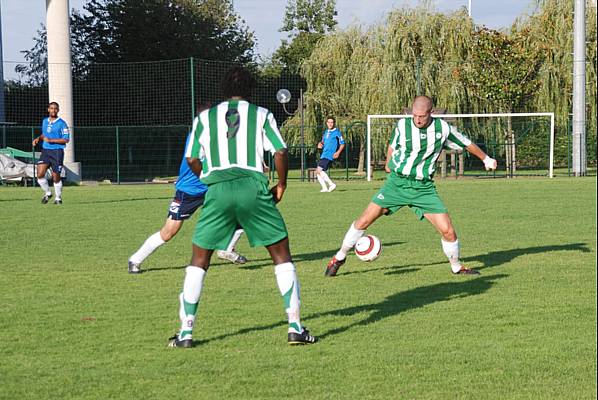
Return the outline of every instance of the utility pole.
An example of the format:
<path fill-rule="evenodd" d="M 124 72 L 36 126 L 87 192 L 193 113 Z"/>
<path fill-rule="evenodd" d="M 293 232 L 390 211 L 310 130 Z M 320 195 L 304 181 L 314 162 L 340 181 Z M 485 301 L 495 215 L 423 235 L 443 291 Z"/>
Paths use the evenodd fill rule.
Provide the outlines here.
<path fill-rule="evenodd" d="M 586 68 L 585 4 L 586 0 L 575 0 L 574 11 L 574 41 L 573 64 L 573 88 L 572 133 L 572 159 L 573 175 L 577 177 L 587 175 L 586 142 L 586 102 L 585 98 Z"/>
<path fill-rule="evenodd" d="M 0 123 L 6 122 L 5 109 L 4 87 L 3 64 L 3 57 L 2 34 L 2 23 L 1 2 L 0 4 Z"/>

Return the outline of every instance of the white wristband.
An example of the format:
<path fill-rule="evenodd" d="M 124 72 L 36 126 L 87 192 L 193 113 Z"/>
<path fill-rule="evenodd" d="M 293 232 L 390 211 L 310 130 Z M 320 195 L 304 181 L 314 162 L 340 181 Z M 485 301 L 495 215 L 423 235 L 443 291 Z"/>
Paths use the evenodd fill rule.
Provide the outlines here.
<path fill-rule="evenodd" d="M 492 170 L 496 169 L 497 164 L 495 159 L 492 158 L 487 155 L 486 156 L 486 157 L 482 160 L 487 171 L 488 170 Z"/>

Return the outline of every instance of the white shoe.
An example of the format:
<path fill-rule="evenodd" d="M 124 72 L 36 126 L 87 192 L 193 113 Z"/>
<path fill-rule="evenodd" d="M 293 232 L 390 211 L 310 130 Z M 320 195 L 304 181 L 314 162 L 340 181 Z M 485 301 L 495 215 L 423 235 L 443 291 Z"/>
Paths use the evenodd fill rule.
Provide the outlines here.
<path fill-rule="evenodd" d="M 220 250 L 217 253 L 218 258 L 230 261 L 233 263 L 238 264 L 243 264 L 247 263 L 247 258 L 233 251 L 231 252 Z"/>
<path fill-rule="evenodd" d="M 336 188 L 336 184 L 332 184 L 328 189 L 328 192 L 331 192 L 335 190 Z"/>
<path fill-rule="evenodd" d="M 320 190 L 320 193 L 324 193 L 330 191 L 328 189 L 324 189 L 324 188 Z"/>

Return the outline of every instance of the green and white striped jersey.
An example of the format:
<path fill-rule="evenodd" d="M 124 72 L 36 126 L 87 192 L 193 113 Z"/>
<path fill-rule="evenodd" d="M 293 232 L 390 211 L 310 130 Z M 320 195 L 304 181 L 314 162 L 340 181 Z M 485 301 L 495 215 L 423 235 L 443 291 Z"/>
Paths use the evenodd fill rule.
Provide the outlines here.
<path fill-rule="evenodd" d="M 433 118 L 431 124 L 426 128 L 421 129 L 416 127 L 412 118 L 406 118 L 398 121 L 389 144 L 393 150 L 389 168 L 396 174 L 419 180 L 431 180 L 434 174 L 437 160 L 443 148 L 448 148 L 458 150 L 468 146 L 473 142 L 455 128 L 439 118 Z"/>
<path fill-rule="evenodd" d="M 256 175 L 263 177 L 263 161 L 264 151 L 274 152 L 287 147 L 278 129 L 277 124 L 271 112 L 266 109 L 255 105 L 243 100 L 228 100 L 200 113 L 194 120 L 191 135 L 190 143 L 187 147 L 186 157 L 200 158 L 202 162 L 202 172 L 200 178 L 204 183 L 209 184 L 232 179 L 239 176 Z"/>

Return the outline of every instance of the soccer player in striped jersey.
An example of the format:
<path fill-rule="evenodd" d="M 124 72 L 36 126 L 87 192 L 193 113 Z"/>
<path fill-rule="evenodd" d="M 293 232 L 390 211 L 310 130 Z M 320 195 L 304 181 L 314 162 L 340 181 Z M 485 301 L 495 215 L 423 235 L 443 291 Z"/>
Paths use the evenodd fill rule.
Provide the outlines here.
<path fill-rule="evenodd" d="M 173 238 L 180 230 L 185 220 L 189 219 L 199 207 L 203 205 L 208 188 L 190 168 L 184 156 L 179 169 L 179 174 L 175 185 L 176 193 L 170 204 L 166 221 L 160 231 L 156 232 L 147 238 L 141 247 L 129 258 L 128 265 L 128 272 L 132 274 L 137 274 L 142 272 L 140 264 L 156 250 L 161 246 Z M 235 246 L 243 233 L 243 229 L 237 229 L 234 233 L 226 248 L 217 252 L 219 258 L 225 259 L 237 264 L 243 264 L 247 262 L 246 258 L 234 251 Z M 202 104 L 198 109 L 198 113 L 209 108 L 209 104 Z M 189 146 L 191 135 L 189 133 L 185 147 Z"/>
<path fill-rule="evenodd" d="M 62 204 L 62 187 L 61 174 L 63 167 L 64 153 L 64 149 L 70 138 L 67 123 L 58 116 L 59 106 L 55 101 L 48 104 L 48 112 L 49 116 L 42 121 L 42 134 L 33 140 L 32 145 L 36 146 L 40 140 L 43 142 L 41 155 L 37 165 L 37 177 L 40 188 L 45 192 L 41 202 L 45 205 L 52 196 L 46 176 L 47 169 L 51 166 L 53 184 L 55 193 L 55 197 L 54 204 Z"/>
<path fill-rule="evenodd" d="M 339 129 L 335 126 L 336 122 L 334 117 L 328 117 L 326 121 L 327 128 L 324 132 L 321 141 L 317 144 L 318 149 L 322 149 L 322 154 L 317 166 L 316 175 L 319 182 L 322 188 L 320 192 L 331 192 L 335 190 L 336 185 L 330 178 L 327 173 L 327 171 L 334 160 L 335 160 L 339 157 L 345 146 L 345 142 Z"/>
<path fill-rule="evenodd" d="M 409 206 L 420 220 L 427 219 L 441 235 L 441 246 L 450 263 L 453 274 L 480 274 L 477 270 L 466 268 L 460 263 L 458 238 L 446 208 L 438 195 L 432 179 L 434 174 L 436 162 L 443 148 L 458 149 L 464 148 L 469 152 L 483 161 L 486 170 L 496 170 L 497 163 L 455 128 L 439 118 L 432 118 L 431 114 L 433 105 L 432 99 L 426 96 L 417 96 L 413 102 L 412 111 L 413 117 L 399 120 L 388 147 L 386 169 L 389 174 L 383 187 L 373 196 L 372 200 L 357 220 L 353 222 L 343 240 L 341 248 L 329 262 L 325 271 L 325 276 L 335 276 L 341 266 L 345 263 L 347 253 L 363 235 L 366 229 L 376 221 L 380 216 L 394 213 L 404 206 Z"/>
<path fill-rule="evenodd" d="M 290 345 L 311 344 L 317 341 L 300 322 L 299 284 L 289 248 L 288 235 L 284 221 L 275 204 L 281 200 L 286 189 L 288 166 L 287 150 L 272 113 L 247 101 L 255 82 L 248 71 L 240 67 L 233 67 L 225 74 L 222 84 L 223 93 L 227 100 L 199 114 L 193 123 L 191 142 L 187 149 L 188 163 L 208 187 L 206 198 L 193 239 L 193 252 L 191 262 L 186 271 L 182 292 L 179 297 L 181 328 L 168 345 L 172 347 L 193 347 L 192 335 L 196 314 L 205 276 L 208 270 L 213 251 L 227 245 L 238 224 L 244 229 L 251 246 L 266 246 L 274 263 L 276 279 L 288 317 L 288 331 L 287 340 Z M 274 153 L 274 160 L 279 181 L 272 189 L 268 189 L 268 181 L 263 172 L 263 151 Z"/>

